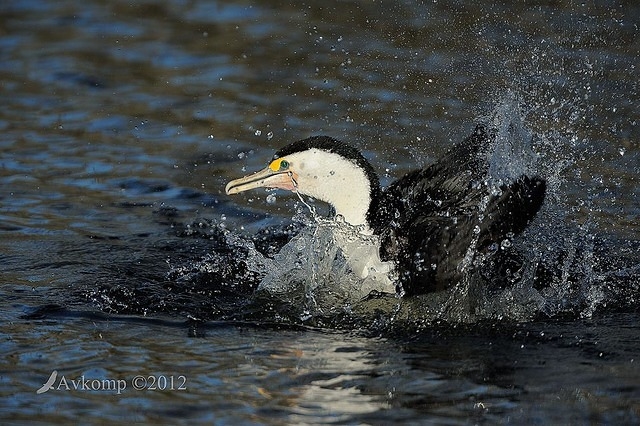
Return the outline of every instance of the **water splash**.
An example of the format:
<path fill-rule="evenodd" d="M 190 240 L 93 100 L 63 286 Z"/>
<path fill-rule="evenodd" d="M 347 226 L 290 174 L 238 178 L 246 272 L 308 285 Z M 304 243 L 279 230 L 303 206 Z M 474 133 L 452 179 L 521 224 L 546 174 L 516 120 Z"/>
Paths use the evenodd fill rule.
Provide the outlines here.
<path fill-rule="evenodd" d="M 537 157 L 533 148 L 533 139 L 530 131 L 523 122 L 520 107 L 521 103 L 517 95 L 513 92 L 509 91 L 495 109 L 489 121 L 490 128 L 494 129 L 495 141 L 488 158 L 490 183 L 494 188 L 504 184 L 512 182 L 522 175 L 532 175 L 540 172 L 536 169 Z"/>
<path fill-rule="evenodd" d="M 395 293 L 395 286 L 391 279 L 392 266 L 388 263 L 379 262 L 378 252 L 379 240 L 377 236 L 364 235 L 356 228 L 342 221 L 316 217 L 313 223 L 306 227 L 288 243 L 272 259 L 258 255 L 248 261 L 252 264 L 257 264 L 265 273 L 258 288 L 258 293 L 267 293 L 272 297 L 298 300 L 302 319 L 308 319 L 314 316 L 344 311 L 373 292 Z M 358 262 L 373 257 L 378 258 L 378 262 Z"/>
<path fill-rule="evenodd" d="M 320 218 L 308 203 L 301 199 L 300 209 L 290 229 L 268 230 L 252 237 L 243 236 L 221 224 L 204 221 L 183 231 L 183 238 L 201 238 L 209 243 L 208 252 L 173 265 L 167 277 L 172 284 L 141 293 L 124 286 L 94 293 L 95 298 L 111 311 L 136 312 L 135 307 L 144 307 L 144 314 L 160 311 L 182 312 L 191 318 L 266 321 L 339 327 L 379 329 L 425 327 L 435 322 L 464 323 L 499 320 L 524 321 L 561 315 L 590 317 L 600 309 L 638 300 L 640 292 L 638 253 L 640 243 L 630 241 L 616 242 L 597 232 L 598 226 L 596 219 L 575 221 L 565 201 L 566 170 L 575 161 L 556 147 L 570 145 L 571 138 L 552 132 L 536 133 L 525 125 L 518 95 L 508 93 L 485 120 L 495 136 L 495 142 L 485 150 L 488 167 L 485 181 L 476 183 L 486 188 L 487 194 L 476 208 L 479 216 L 487 215 L 491 196 L 500 195 L 500 186 L 512 182 L 523 174 L 544 176 L 548 185 L 545 205 L 525 231 L 517 236 L 511 235 L 483 250 L 476 249 L 476 241 L 472 241 L 461 266 L 463 278 L 448 290 L 408 298 L 395 295 L 394 271 L 383 263 L 357 262 L 358 258 L 369 260 L 379 245 L 378 236 L 369 236 L 341 221 Z"/>

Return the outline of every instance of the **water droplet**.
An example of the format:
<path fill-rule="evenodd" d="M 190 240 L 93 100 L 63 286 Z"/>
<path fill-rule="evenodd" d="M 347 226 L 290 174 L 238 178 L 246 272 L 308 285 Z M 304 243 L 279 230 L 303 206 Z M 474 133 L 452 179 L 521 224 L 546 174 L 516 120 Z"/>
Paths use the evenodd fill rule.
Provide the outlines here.
<path fill-rule="evenodd" d="M 276 200 L 277 202 L 276 195 L 272 193 L 269 193 L 266 198 L 266 202 L 269 204 L 275 204 Z"/>
<path fill-rule="evenodd" d="M 256 129 L 254 133 L 255 135 L 256 136 L 260 136 L 262 133 L 262 131 L 258 129 L 257 130 Z"/>
<path fill-rule="evenodd" d="M 626 152 L 625 148 L 620 148 L 619 150 L 619 154 L 623 157 Z"/>
<path fill-rule="evenodd" d="M 272 139 L 274 135 L 273 132 L 272 133 L 271 131 L 267 133 L 267 139 L 270 140 Z"/>
<path fill-rule="evenodd" d="M 239 152 L 238 155 L 237 155 L 239 159 L 241 159 L 245 158 L 246 154 L 243 152 Z"/>

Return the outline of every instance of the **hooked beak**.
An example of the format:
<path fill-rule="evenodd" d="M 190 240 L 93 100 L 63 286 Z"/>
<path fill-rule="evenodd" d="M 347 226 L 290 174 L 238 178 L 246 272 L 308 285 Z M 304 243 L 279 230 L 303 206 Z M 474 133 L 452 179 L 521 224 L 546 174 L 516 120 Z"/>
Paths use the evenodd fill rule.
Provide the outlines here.
<path fill-rule="evenodd" d="M 278 188 L 293 191 L 297 191 L 297 176 L 292 171 L 274 171 L 268 167 L 265 169 L 244 177 L 230 181 L 226 186 L 225 190 L 227 195 L 235 194 L 249 190 L 262 187 L 267 188 Z"/>

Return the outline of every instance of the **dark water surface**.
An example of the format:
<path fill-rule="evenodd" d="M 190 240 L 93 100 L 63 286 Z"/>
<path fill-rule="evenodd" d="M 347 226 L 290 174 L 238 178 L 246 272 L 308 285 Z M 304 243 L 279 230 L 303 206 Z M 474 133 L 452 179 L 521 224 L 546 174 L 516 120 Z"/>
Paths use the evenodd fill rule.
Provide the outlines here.
<path fill-rule="evenodd" d="M 0 7 L 0 301 L 0 417 L 3 423 L 100 423 L 127 422 L 243 424 L 477 424 L 637 424 L 640 420 L 640 278 L 639 127 L 640 7 L 634 2 L 539 2 L 529 6 L 479 2 L 329 2 L 103 1 L 33 1 L 4 2 Z M 356 145 L 374 165 L 384 185 L 416 167 L 428 165 L 472 131 L 476 121 L 494 121 L 501 114 L 523 121 L 538 157 L 534 170 L 550 182 L 546 206 L 517 245 L 552 272 L 545 288 L 534 288 L 525 276 L 498 298 L 474 305 L 454 292 L 433 313 L 422 305 L 439 305 L 439 299 L 374 299 L 350 306 L 300 307 L 292 300 L 249 301 L 261 273 L 244 260 L 257 257 L 248 239 L 261 229 L 273 229 L 263 251 L 283 244 L 294 212 L 305 213 L 296 196 L 258 192 L 232 197 L 224 195 L 225 182 L 259 168 L 284 144 L 315 134 L 328 134 Z M 57 371 L 51 391 L 35 393 Z M 509 165 L 498 158 L 495 167 Z"/>

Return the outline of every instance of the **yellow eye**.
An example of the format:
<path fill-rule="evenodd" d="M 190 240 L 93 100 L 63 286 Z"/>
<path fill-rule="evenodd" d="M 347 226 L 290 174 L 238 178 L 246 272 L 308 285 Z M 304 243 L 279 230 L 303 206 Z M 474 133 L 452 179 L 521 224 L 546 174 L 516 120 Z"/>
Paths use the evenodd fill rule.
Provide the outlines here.
<path fill-rule="evenodd" d="M 272 161 L 269 166 L 270 169 L 275 172 L 287 170 L 289 166 L 289 162 L 283 159 L 278 159 L 273 161 Z"/>

